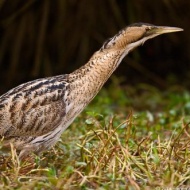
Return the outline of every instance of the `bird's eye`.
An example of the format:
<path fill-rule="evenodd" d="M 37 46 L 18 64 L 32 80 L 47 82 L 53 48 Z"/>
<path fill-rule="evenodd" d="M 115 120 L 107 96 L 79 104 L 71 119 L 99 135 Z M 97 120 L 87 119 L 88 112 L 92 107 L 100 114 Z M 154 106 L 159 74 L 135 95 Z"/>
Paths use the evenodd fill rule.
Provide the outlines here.
<path fill-rule="evenodd" d="M 150 27 L 146 27 L 146 31 L 149 31 L 151 28 Z"/>

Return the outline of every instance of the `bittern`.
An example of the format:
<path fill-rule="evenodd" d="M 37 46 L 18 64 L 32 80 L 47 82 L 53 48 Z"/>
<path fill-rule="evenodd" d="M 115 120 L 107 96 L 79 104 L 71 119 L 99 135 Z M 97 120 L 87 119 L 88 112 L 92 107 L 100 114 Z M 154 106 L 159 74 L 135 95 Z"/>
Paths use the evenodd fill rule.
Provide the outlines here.
<path fill-rule="evenodd" d="M 63 132 L 73 121 L 97 94 L 103 85 L 118 66 L 124 57 L 135 48 L 143 44 L 147 40 L 162 34 L 173 32 L 182 31 L 183 29 L 175 27 L 159 26 L 143 23 L 136 23 L 126 27 L 118 32 L 115 36 L 107 40 L 99 50 L 95 52 L 86 64 L 73 72 L 69 74 L 62 75 L 39 79 L 22 84 L 10 90 L 0 97 L 0 138 L 3 138 L 3 145 L 8 146 L 11 142 L 19 153 L 19 157 L 23 158 L 32 152 L 37 154 L 50 148 L 57 142 Z"/>

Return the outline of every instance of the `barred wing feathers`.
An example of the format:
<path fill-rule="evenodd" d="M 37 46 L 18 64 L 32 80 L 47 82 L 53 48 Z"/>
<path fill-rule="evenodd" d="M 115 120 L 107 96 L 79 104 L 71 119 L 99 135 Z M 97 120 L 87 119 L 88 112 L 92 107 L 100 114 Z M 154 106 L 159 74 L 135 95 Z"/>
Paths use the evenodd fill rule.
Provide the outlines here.
<path fill-rule="evenodd" d="M 45 134 L 55 129 L 61 122 L 66 113 L 65 114 L 66 108 L 64 99 L 65 97 L 65 92 L 69 85 L 66 81 L 68 75 L 60 75 L 60 76 L 45 78 L 32 81 L 21 85 L 9 91 L 5 94 L 0 97 L 0 137 L 7 139 L 14 137 L 40 136 Z"/>

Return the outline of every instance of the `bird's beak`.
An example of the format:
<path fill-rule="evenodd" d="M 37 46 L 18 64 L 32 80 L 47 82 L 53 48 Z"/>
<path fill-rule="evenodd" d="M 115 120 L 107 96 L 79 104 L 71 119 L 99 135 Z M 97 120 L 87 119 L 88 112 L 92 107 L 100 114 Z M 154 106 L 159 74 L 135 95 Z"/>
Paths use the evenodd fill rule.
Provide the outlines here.
<path fill-rule="evenodd" d="M 183 29 L 181 28 L 175 27 L 161 26 L 156 26 L 158 27 L 154 27 L 150 32 L 154 34 L 160 35 L 161 34 L 175 32 L 183 31 Z"/>

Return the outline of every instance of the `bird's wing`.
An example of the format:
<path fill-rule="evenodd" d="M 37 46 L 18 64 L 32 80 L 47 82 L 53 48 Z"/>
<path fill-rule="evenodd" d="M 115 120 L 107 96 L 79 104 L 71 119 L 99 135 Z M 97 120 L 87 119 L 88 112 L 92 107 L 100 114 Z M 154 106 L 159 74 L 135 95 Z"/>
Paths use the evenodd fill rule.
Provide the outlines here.
<path fill-rule="evenodd" d="M 64 99 L 66 90 L 69 84 L 66 81 L 66 76 L 57 76 L 48 78 L 40 79 L 20 85 L 17 87 L 9 91 L 5 94 L 0 97 L 0 136 L 4 136 L 4 138 L 28 136 L 39 136 L 47 133 L 53 130 L 60 124 L 62 120 L 65 115 L 66 108 Z"/>

